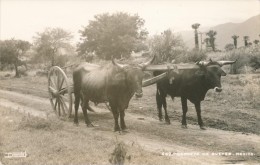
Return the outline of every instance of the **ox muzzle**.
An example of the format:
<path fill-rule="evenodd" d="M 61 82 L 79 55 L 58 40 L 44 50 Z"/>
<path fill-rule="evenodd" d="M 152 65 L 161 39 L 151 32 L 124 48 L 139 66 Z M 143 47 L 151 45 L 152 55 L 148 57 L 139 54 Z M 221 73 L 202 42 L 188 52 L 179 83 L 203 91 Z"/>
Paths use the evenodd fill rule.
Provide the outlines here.
<path fill-rule="evenodd" d="M 222 90 L 222 88 L 220 87 L 215 87 L 214 90 L 216 92 L 221 92 Z"/>

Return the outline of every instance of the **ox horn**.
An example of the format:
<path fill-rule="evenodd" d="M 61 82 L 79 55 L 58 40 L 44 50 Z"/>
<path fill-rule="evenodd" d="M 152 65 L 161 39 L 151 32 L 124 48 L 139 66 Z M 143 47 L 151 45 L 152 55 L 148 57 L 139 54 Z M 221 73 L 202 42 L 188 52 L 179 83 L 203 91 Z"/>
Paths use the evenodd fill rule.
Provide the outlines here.
<path fill-rule="evenodd" d="M 155 57 L 155 55 L 153 55 L 153 57 L 151 59 L 144 63 L 139 64 L 139 67 L 140 65 L 143 69 L 144 68 L 149 65 L 154 61 Z"/>
<path fill-rule="evenodd" d="M 211 62 L 209 61 L 200 61 L 196 62 L 197 65 L 201 65 L 206 66 Z"/>
<path fill-rule="evenodd" d="M 220 66 L 232 64 L 236 62 L 237 61 L 217 61 Z"/>
<path fill-rule="evenodd" d="M 123 68 L 127 66 L 127 65 L 117 63 L 115 59 L 113 57 L 112 62 L 112 63 L 120 68 Z"/>

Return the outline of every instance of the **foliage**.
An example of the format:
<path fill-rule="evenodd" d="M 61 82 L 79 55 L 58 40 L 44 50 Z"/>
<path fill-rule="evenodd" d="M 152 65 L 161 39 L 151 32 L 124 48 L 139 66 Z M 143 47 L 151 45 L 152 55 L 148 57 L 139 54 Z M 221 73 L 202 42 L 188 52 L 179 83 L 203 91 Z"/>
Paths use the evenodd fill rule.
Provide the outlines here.
<path fill-rule="evenodd" d="M 124 165 L 126 157 L 127 151 L 127 150 L 126 146 L 124 142 L 117 142 L 117 143 L 114 150 L 113 151 L 109 160 L 109 162 L 113 165 Z"/>
<path fill-rule="evenodd" d="M 244 41 L 244 45 L 245 47 L 249 46 L 248 40 L 249 42 L 249 36 L 245 36 L 243 37 Z"/>
<path fill-rule="evenodd" d="M 240 37 L 236 35 L 234 35 L 232 36 L 235 48 L 237 48 L 237 39 Z"/>
<path fill-rule="evenodd" d="M 107 60 L 112 58 L 116 58 L 129 57 L 132 51 L 139 51 L 143 49 L 140 45 L 143 45 L 143 41 L 147 36 L 148 32 L 143 27 L 145 21 L 137 15 L 132 16 L 126 13 L 120 12 L 119 13 L 111 14 L 106 13 L 104 14 L 94 16 L 95 20 L 90 21 L 87 27 L 80 31 L 81 35 L 82 42 L 78 44 L 78 51 L 79 55 L 84 55 L 91 52 L 95 53 L 98 57 Z"/>
<path fill-rule="evenodd" d="M 208 36 L 209 36 L 209 41 L 210 47 L 211 47 L 214 52 L 216 48 L 215 41 L 216 38 L 214 37 L 218 34 L 216 33 L 218 32 L 211 30 L 205 34 Z"/>
<path fill-rule="evenodd" d="M 149 46 L 151 50 L 151 54 L 156 56 L 157 60 L 158 63 L 165 62 L 171 62 L 172 60 L 176 60 L 182 56 L 186 51 L 183 41 L 179 36 L 175 36 L 171 30 L 167 30 L 159 35 L 155 35 L 151 38 L 149 42 Z"/>
<path fill-rule="evenodd" d="M 200 51 L 196 49 L 190 51 L 188 51 L 185 56 L 187 57 L 185 59 L 187 60 L 182 60 L 182 62 L 188 62 L 186 63 L 192 62 L 196 62 L 206 60 L 207 56 L 205 52 L 204 51 Z"/>
<path fill-rule="evenodd" d="M 30 49 L 31 44 L 27 41 L 19 40 L 10 39 L 12 40 L 8 40 L 0 41 L 0 60 L 1 64 L 13 64 L 15 68 L 16 73 L 15 76 L 17 77 L 21 76 L 19 75 L 18 66 L 20 65 L 24 62 L 21 61 L 22 56 L 24 55 L 26 51 Z"/>
<path fill-rule="evenodd" d="M 255 45 L 258 45 L 259 44 L 259 40 L 255 40 L 253 41 Z"/>
<path fill-rule="evenodd" d="M 239 49 L 235 49 L 231 51 L 225 53 L 223 58 L 227 60 L 237 60 L 235 64 L 232 65 L 231 69 L 231 73 L 234 74 L 238 74 L 244 71 L 244 67 L 246 66 L 250 66 L 251 67 L 255 70 L 259 68 L 260 66 L 260 46 L 256 45 L 256 46 L 240 48 Z"/>
<path fill-rule="evenodd" d="M 250 48 L 250 52 L 248 53 L 250 53 L 250 57 L 249 66 L 253 68 L 255 70 L 260 68 L 260 45 L 255 45 L 254 47 Z"/>
<path fill-rule="evenodd" d="M 233 44 L 229 43 L 230 44 L 226 44 L 225 49 L 226 51 L 230 51 L 234 49 L 235 47 Z"/>
<path fill-rule="evenodd" d="M 58 56 L 62 55 L 62 52 L 71 52 L 73 48 L 70 42 L 71 42 L 72 37 L 71 33 L 66 31 L 61 28 L 47 28 L 43 31 L 45 32 L 37 33 L 38 34 L 34 38 L 35 49 L 37 53 L 37 58 L 39 58 L 45 61 L 47 61 L 51 62 L 51 66 L 57 65 L 58 59 L 57 61 Z"/>

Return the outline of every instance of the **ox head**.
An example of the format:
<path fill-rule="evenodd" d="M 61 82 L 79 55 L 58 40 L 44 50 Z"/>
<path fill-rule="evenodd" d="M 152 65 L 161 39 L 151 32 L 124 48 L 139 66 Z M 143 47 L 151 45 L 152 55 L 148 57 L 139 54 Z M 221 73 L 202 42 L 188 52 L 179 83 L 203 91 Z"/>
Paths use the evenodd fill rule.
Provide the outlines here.
<path fill-rule="evenodd" d="M 222 69 L 221 67 L 224 65 L 232 64 L 236 62 L 237 61 L 212 61 L 210 58 L 210 61 L 202 61 L 195 63 L 200 66 L 200 70 L 195 73 L 200 76 L 201 76 L 201 78 L 205 80 L 206 81 L 204 81 L 209 89 L 214 89 L 216 93 L 217 92 L 221 92 L 222 91 L 221 80 L 221 76 L 226 76 L 226 74 Z"/>
<path fill-rule="evenodd" d="M 120 68 L 125 75 L 125 81 L 128 89 L 134 93 L 136 94 L 134 95 L 138 98 L 142 97 L 143 94 L 142 89 L 142 83 L 144 75 L 144 71 L 145 67 L 152 63 L 154 61 L 155 57 L 154 55 L 153 57 L 146 62 L 136 65 L 129 65 L 121 64 L 117 63 L 113 58 L 112 62 L 113 64 Z"/>

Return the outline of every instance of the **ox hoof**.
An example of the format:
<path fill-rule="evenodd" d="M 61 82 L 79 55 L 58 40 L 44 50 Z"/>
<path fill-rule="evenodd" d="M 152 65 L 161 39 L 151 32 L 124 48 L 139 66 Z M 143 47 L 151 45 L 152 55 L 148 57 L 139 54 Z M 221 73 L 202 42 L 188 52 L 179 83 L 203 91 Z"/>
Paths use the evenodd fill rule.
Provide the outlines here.
<path fill-rule="evenodd" d="M 120 132 L 122 130 L 119 128 L 114 128 L 114 132 Z"/>
<path fill-rule="evenodd" d="M 87 124 L 86 123 L 87 127 L 97 127 L 99 125 L 95 125 L 91 123 Z"/>
<path fill-rule="evenodd" d="M 182 125 L 183 130 L 184 129 L 187 129 L 188 128 L 187 125 Z"/>
<path fill-rule="evenodd" d="M 171 124 L 170 120 L 165 120 L 166 124 L 170 125 Z"/>
<path fill-rule="evenodd" d="M 78 127 L 79 125 L 79 123 L 78 122 L 74 122 L 74 125 Z"/>
<path fill-rule="evenodd" d="M 206 130 L 207 129 L 203 126 L 200 126 L 201 131 L 202 130 Z"/>
<path fill-rule="evenodd" d="M 129 131 L 129 129 L 125 128 L 121 130 L 123 131 L 121 132 L 128 133 Z"/>

